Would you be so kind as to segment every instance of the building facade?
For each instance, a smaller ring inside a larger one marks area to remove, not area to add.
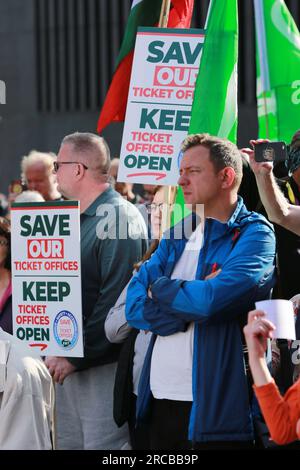
[[[0,192],[7,192],[7,186],[11,180],[19,177],[20,158],[32,149],[57,152],[61,139],[68,133],[76,131],[88,131],[95,132],[100,109],[110,82],[130,9],[132,0],[0,0],[0,160],[3,168],[0,174]],[[239,120],[238,143],[243,146],[247,145],[249,139],[257,136],[256,101],[255,82],[256,78],[253,4],[253,0],[239,0],[240,33],[239,48]],[[123,124],[116,123],[109,126],[103,134],[107,139],[112,151],[112,157],[119,154]],[[195,0],[194,14],[192,27],[204,27],[209,0]],[[285,1],[299,26],[300,14],[300,2],[296,0]]]

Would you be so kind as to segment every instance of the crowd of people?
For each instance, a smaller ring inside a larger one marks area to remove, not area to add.
[[[297,316],[300,300],[299,270],[300,238],[300,131],[292,139],[286,163],[286,175],[279,180],[272,163],[255,162],[253,150],[261,141],[251,141],[251,148],[240,149],[227,140],[205,134],[190,135],[183,142],[178,184],[192,213],[162,233],[162,215],[166,202],[163,187],[148,185],[137,194],[133,185],[117,181],[118,159],[111,159],[108,145],[102,137],[89,133],[75,133],[64,137],[57,155],[33,151],[21,161],[20,189],[14,192],[11,184],[6,204],[3,196],[0,227],[0,340],[12,343],[17,358],[0,394],[0,449],[135,449],[155,450],[250,449],[261,444],[255,424],[258,416],[264,419],[273,440],[282,446],[300,439],[300,383],[295,374],[290,384],[275,384],[273,362],[266,362],[266,348],[277,348],[272,336],[275,327],[266,317],[265,311],[254,310],[256,301],[274,298],[293,299],[298,340],[300,334]],[[12,291],[10,257],[11,231],[8,209],[13,202],[54,201],[60,199],[80,201],[82,308],[84,347],[84,358],[61,357],[31,358],[12,337]],[[17,426],[16,415],[7,404],[19,379],[25,384],[18,391],[22,426]],[[108,230],[105,209],[109,206],[115,214]],[[51,376],[55,384],[55,419],[51,420],[53,394]],[[31,397],[36,394],[39,398],[29,406],[20,397]],[[293,371],[291,343],[285,342]]]

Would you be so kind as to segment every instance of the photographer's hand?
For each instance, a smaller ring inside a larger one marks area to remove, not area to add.
[[[273,164],[268,162],[262,163],[255,162],[254,157],[254,152],[249,149],[242,149],[243,152],[249,155],[251,167],[255,175],[261,201],[267,212],[270,221],[282,226],[300,235],[300,206],[294,206],[288,203],[277,184],[272,170],[273,168]],[[250,143],[254,146],[258,143],[264,142],[261,140],[251,140]]]
[[[262,177],[266,176],[269,177],[272,172],[273,168],[273,163],[269,162],[256,162],[255,159],[255,151],[253,150],[256,144],[257,145],[267,142],[271,142],[269,140],[265,139],[260,139],[256,140],[250,140],[250,144],[253,148],[253,149],[247,148],[242,148],[241,151],[249,156],[249,160],[251,168],[254,173],[256,177]]]

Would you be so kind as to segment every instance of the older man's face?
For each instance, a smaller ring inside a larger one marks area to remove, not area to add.
[[[43,196],[46,201],[51,199],[51,194],[53,191],[55,184],[55,180],[54,176],[50,170],[41,162],[36,162],[38,163],[34,163],[28,167],[25,173],[27,184],[28,189],[33,191],[37,191]]]

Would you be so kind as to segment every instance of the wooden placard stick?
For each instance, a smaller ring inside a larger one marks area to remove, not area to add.
[[[171,0],[162,0],[162,3],[160,15],[158,26],[160,28],[166,28],[167,26],[169,15],[171,3]]]
[[[166,229],[170,227],[172,210],[172,205],[174,202],[176,195],[177,188],[174,186],[164,186],[164,207],[162,217],[162,221],[160,231],[160,239],[163,233]],[[158,27],[163,28],[167,27],[170,9],[171,4],[171,0],[162,0],[162,3]]]

